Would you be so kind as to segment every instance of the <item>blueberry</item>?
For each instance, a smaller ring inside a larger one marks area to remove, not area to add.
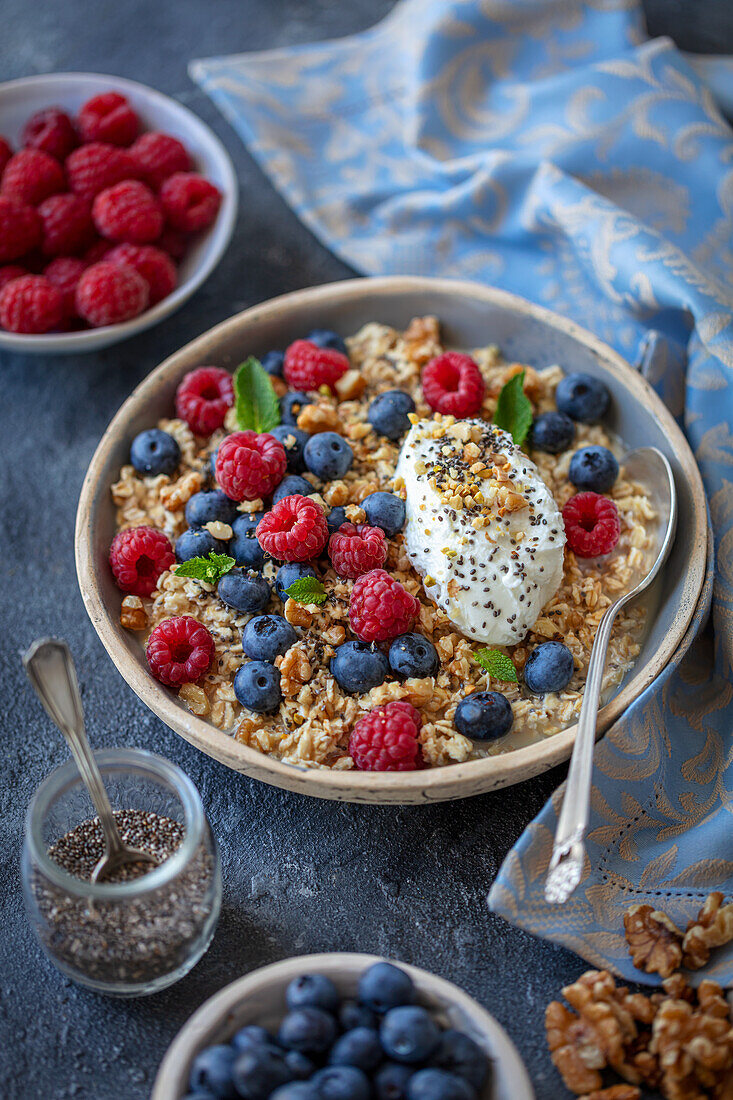
[[[319,1100],[370,1100],[371,1092],[369,1081],[365,1074],[357,1068],[352,1066],[334,1066],[322,1069],[314,1075],[312,1082],[316,1087]]]
[[[261,511],[253,513],[239,513],[231,525],[233,532],[233,537],[229,543],[227,553],[235,559],[237,565],[256,570],[261,570],[267,557],[257,540],[255,533],[257,525],[265,513]]]
[[[274,663],[276,657],[285,653],[289,647],[297,641],[296,631],[282,616],[274,614],[256,616],[249,620],[242,631],[242,644],[245,655],[253,660]]]
[[[375,1100],[406,1100],[408,1084],[415,1072],[413,1067],[392,1062],[387,1062],[382,1065],[373,1078]]]
[[[290,392],[280,399],[281,423],[288,425],[295,425],[299,414],[303,407],[313,404],[312,398],[308,394],[298,391]]]
[[[299,495],[307,496],[313,494],[317,491],[313,485],[304,478],[298,475],[289,475],[284,478],[274,492],[272,498],[272,502],[273,506],[286,496]]]
[[[270,1094],[270,1100],[319,1100],[320,1095],[315,1085],[308,1081],[302,1080],[289,1083],[280,1087]]]
[[[286,562],[278,569],[275,580],[275,590],[277,594],[283,602],[287,599],[286,590],[297,580],[304,577],[311,577],[316,578],[317,575],[315,571],[310,565],[299,562]]]
[[[280,687],[280,671],[271,664],[263,661],[250,661],[239,668],[234,678],[234,693],[242,706],[256,713],[271,713],[278,708],[282,699]]]
[[[388,657],[390,666],[395,675],[407,678],[421,678],[437,675],[440,666],[440,662],[437,651],[432,643],[420,633],[407,633],[394,639],[390,646]]]
[[[389,663],[384,653],[369,643],[358,641],[348,641],[337,647],[334,656],[330,662],[330,670],[342,689],[349,693],[362,694],[383,683],[389,675]]]
[[[215,1097],[227,1100],[236,1096],[233,1080],[233,1069],[237,1053],[229,1046],[221,1044],[209,1047],[200,1052],[194,1060],[189,1077],[189,1086],[194,1092],[198,1089],[212,1093]]]
[[[310,437],[304,449],[304,459],[308,470],[323,481],[327,481],[341,478],[346,474],[353,462],[353,451],[348,442],[335,432],[321,432]]]
[[[595,445],[582,448],[574,453],[571,459],[569,469],[569,479],[580,491],[590,491],[601,494],[607,492],[614,484],[619,474],[619,466],[617,460],[610,450],[602,446]]]
[[[479,1045],[469,1036],[455,1029],[448,1029],[442,1033],[438,1047],[432,1059],[433,1066],[443,1069],[464,1079],[475,1089],[480,1092],[489,1074],[490,1066],[488,1057]]]
[[[513,723],[513,713],[510,703],[502,693],[491,691],[480,691],[472,694],[461,701],[455,711],[454,724],[458,732],[471,739],[481,741],[498,739],[508,733]]]
[[[283,1018],[278,1033],[278,1040],[284,1048],[296,1050],[300,1053],[308,1055],[317,1055],[325,1053],[333,1043],[337,1032],[336,1024],[333,1016],[317,1007],[303,1007],[292,1010]]]
[[[283,373],[284,355],[283,351],[271,350],[264,354],[260,361],[261,365],[267,373],[273,376],[282,377]]]
[[[475,1091],[464,1079],[440,1069],[429,1068],[420,1070],[411,1079],[407,1088],[407,1100],[477,1100],[477,1095]]]
[[[175,544],[175,554],[178,562],[183,562],[195,557],[206,557],[212,552],[223,554],[227,554],[227,543],[215,538],[205,528],[189,528],[178,537]]]
[[[254,1046],[273,1045],[273,1039],[271,1035],[265,1028],[255,1025],[249,1025],[239,1029],[230,1041],[231,1046],[238,1052],[249,1049]]]
[[[436,1049],[440,1036],[440,1030],[428,1011],[423,1006],[407,1005],[390,1009],[385,1015],[380,1028],[380,1039],[383,1050],[392,1060],[408,1064],[418,1064],[424,1062]]]
[[[294,474],[302,473],[305,468],[303,453],[304,448],[310,437],[308,433],[293,425],[281,424],[269,430],[269,433],[283,445],[286,454],[288,470]]]
[[[315,1071],[316,1067],[315,1063],[305,1055],[295,1050],[285,1052],[285,1061],[292,1074],[299,1080],[305,1080],[310,1078]]]
[[[337,506],[332,508],[327,518],[327,524],[329,535],[338,530],[347,520],[345,508],[341,506]]]
[[[170,434],[158,429],[151,429],[142,432],[135,437],[131,446],[130,457],[130,462],[138,473],[148,476],[156,476],[162,474],[170,475],[175,471],[180,461],[181,455],[178,443]]]
[[[380,527],[388,538],[393,536],[404,528],[406,516],[405,502],[399,497],[390,493],[381,491],[370,494],[361,502],[370,525]]]
[[[338,1012],[338,1021],[341,1027],[345,1031],[363,1027],[368,1028],[375,1028],[377,1024],[377,1016],[371,1009],[353,1000],[347,999],[342,1002]]]
[[[252,614],[263,610],[270,598],[270,586],[261,574],[236,567],[219,579],[217,591],[219,598],[228,606],[243,613]]]
[[[575,433],[575,428],[573,420],[563,412],[552,411],[538,415],[532,426],[531,445],[536,449],[553,454],[557,454],[565,450],[572,444]]]
[[[579,372],[569,374],[562,378],[556,389],[556,402],[558,410],[566,414],[574,420],[586,423],[595,423],[603,417],[610,405],[610,394],[605,384],[589,374]]]
[[[366,1073],[370,1073],[380,1064],[383,1059],[379,1036],[376,1030],[364,1027],[358,1027],[344,1033],[335,1043],[329,1055],[329,1063],[333,1065],[344,1065],[357,1067]]]
[[[211,522],[220,522],[231,526],[239,514],[237,510],[237,503],[230,499],[220,488],[208,491],[204,491],[194,494],[188,501],[185,507],[185,519],[190,527],[202,527]]]
[[[231,1094],[246,1100],[267,1100],[273,1091],[293,1079],[284,1059],[284,1053],[270,1046],[263,1046],[253,1047],[238,1055],[234,1064],[233,1079],[236,1092]]]
[[[294,1009],[302,1007],[315,1007],[331,1013],[335,1012],[339,1003],[339,993],[331,979],[322,974],[315,973],[301,975],[290,982],[286,990],[286,1003],[289,1009]]]
[[[410,428],[408,413],[415,413],[415,402],[409,394],[400,390],[391,390],[383,393],[374,398],[369,407],[367,417],[369,422],[377,432],[393,441],[398,441]]]
[[[383,1013],[395,1007],[413,1004],[415,994],[412,979],[402,970],[389,962],[378,962],[369,967],[361,976],[358,987],[358,998],[360,1002],[378,1013]]]
[[[572,653],[562,642],[550,641],[539,645],[531,652],[524,668],[524,679],[527,686],[533,693],[540,694],[562,691],[568,684],[573,674],[574,664]]]
[[[320,347],[336,350],[348,356],[347,348],[345,342],[339,335],[332,331],[320,329],[315,329],[309,333],[306,339]]]

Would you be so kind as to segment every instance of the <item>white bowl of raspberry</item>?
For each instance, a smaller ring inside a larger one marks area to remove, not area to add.
[[[177,310],[215,269],[230,241],[236,220],[238,187],[233,165],[221,142],[201,119],[170,97],[137,82],[102,74],[66,73],[28,77],[0,84],[0,350],[53,354],[100,350],[145,330]]]

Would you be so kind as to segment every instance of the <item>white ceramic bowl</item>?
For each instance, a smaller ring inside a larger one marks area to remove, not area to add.
[[[122,324],[76,332],[29,335],[10,333],[0,330],[0,349],[30,353],[55,354],[98,350],[133,336],[157,323],[177,310],[209,276],[220,260],[232,236],[237,212],[238,190],[234,167],[223,145],[206,124],[188,109],[169,97],[142,84],[118,77],[96,74],[66,73],[28,77],[0,84],[0,133],[16,147],[24,124],[32,114],[44,107],[60,106],[74,115],[89,97],[113,89],[126,96],[147,130],[160,130],[171,134],[183,142],[191,154],[197,170],[218,187],[222,194],[222,202],[215,223],[206,233],[199,236],[179,267],[179,282],[172,294],[139,316]]]
[[[160,1067],[150,1100],[180,1100],[185,1096],[191,1064],[195,1056],[208,1045],[228,1041],[239,1028],[251,1024],[275,1027],[284,1014],[285,988],[292,979],[306,972],[318,972],[329,976],[344,995],[354,996],[360,975],[368,967],[381,959],[377,956],[349,952],[301,956],[267,966],[233,982],[203,1004],[188,1021],[173,1042]],[[528,1074],[511,1040],[495,1019],[474,1000],[456,986],[421,969],[397,962],[414,980],[420,1003],[433,1010],[443,1024],[466,1032],[486,1051],[493,1063],[493,1084],[486,1087],[479,1100],[533,1100],[534,1093]]]

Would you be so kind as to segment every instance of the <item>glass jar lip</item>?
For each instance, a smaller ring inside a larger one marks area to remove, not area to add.
[[[31,862],[49,880],[70,894],[108,901],[131,899],[166,885],[182,872],[202,841],[205,818],[200,795],[192,782],[182,770],[166,759],[143,749],[129,748],[95,750],[94,755],[101,770],[112,767],[116,770],[135,769],[169,783],[180,798],[184,812],[185,835],[181,844],[171,856],[147,874],[127,882],[110,884],[89,882],[69,874],[48,856],[42,833],[43,822],[53,799],[66,788],[83,783],[73,758],[58,767],[40,784],[32,798],[26,814],[25,833]]]

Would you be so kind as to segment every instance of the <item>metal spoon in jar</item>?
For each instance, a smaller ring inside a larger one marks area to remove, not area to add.
[[[545,885],[545,901],[563,905],[575,890],[581,878],[585,854],[584,840],[589,819],[594,745],[604,669],[613,624],[618,611],[651,585],[668,556],[674,539],[677,517],[677,499],[673,473],[665,456],[656,448],[646,447],[629,452],[622,461],[625,479],[645,484],[652,494],[659,516],[656,557],[649,570],[631,590],[618,598],[608,607],[601,620],[593,643],[577,730],[562,807],[557,824],[554,845]]]
[[[92,883],[111,877],[122,865],[134,863],[157,864],[157,859],[147,852],[126,846],[120,835],[99,768],[95,759],[85,731],[82,703],[74,663],[68,646],[64,641],[48,638],[35,641],[22,658],[28,676],[47,713],[63,734],[71,750],[82,778],[97,812],[105,838],[105,853],[96,864],[91,876]]]

